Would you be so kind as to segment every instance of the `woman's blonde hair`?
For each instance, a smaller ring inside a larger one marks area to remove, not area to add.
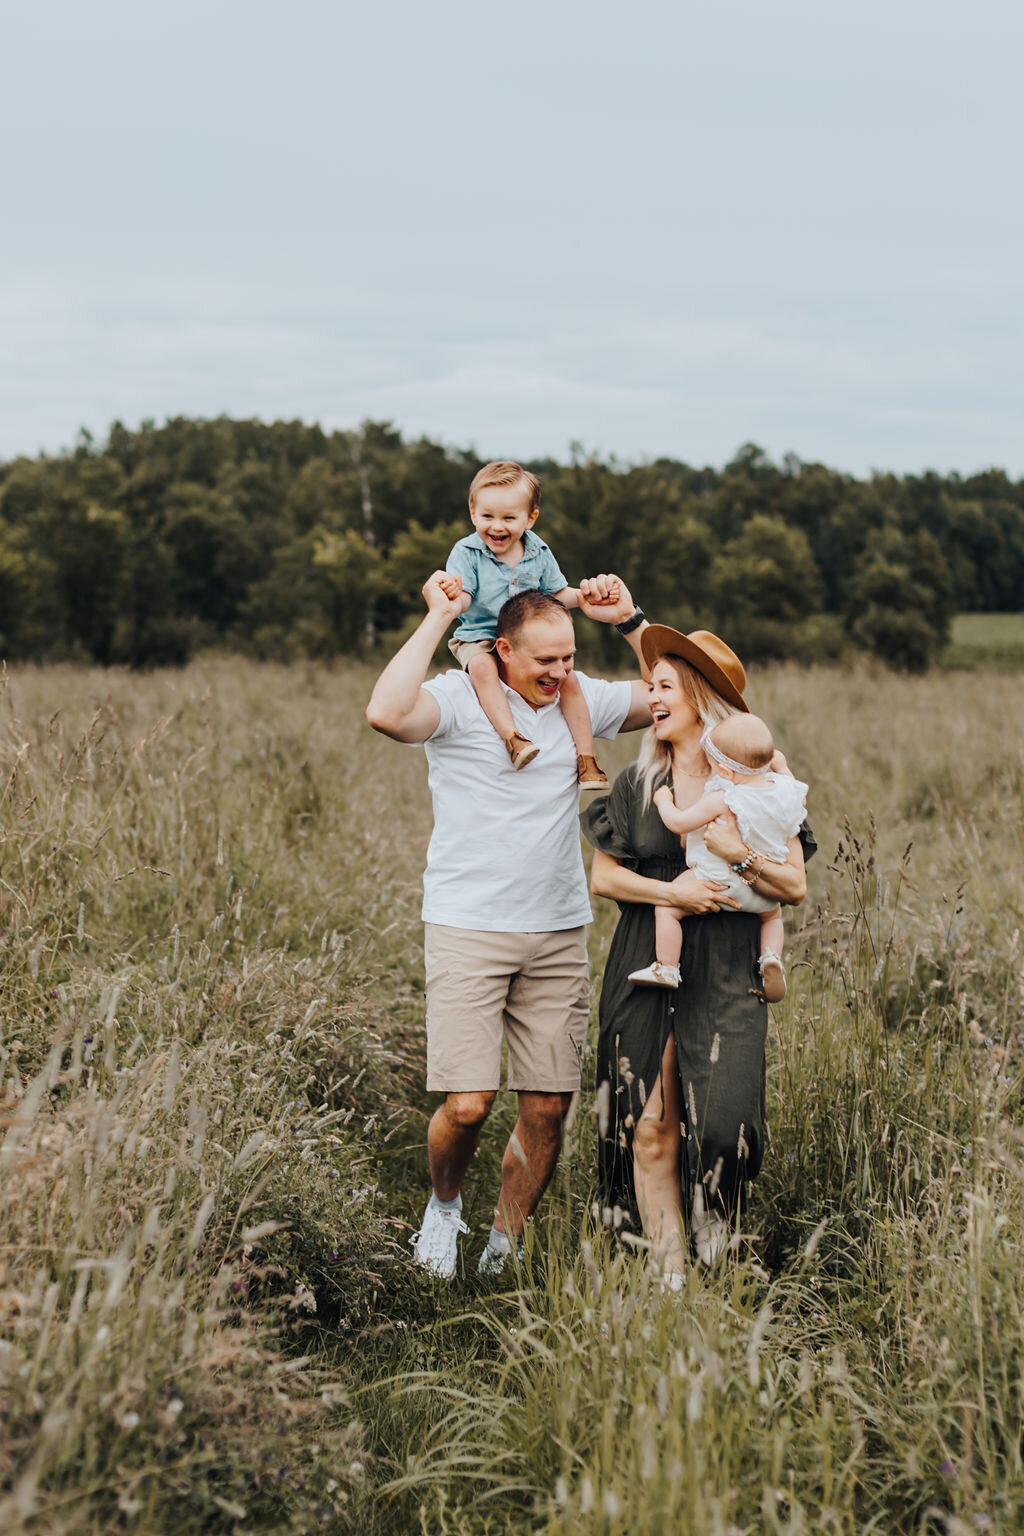
[[[704,726],[711,726],[739,712],[719,694],[701,673],[683,658],[670,654],[661,656],[657,660],[670,663],[676,672],[682,689]],[[639,780],[642,792],[641,806],[644,810],[650,805],[654,789],[669,777],[672,761],[671,745],[658,739],[652,726],[643,736],[638,758]]]

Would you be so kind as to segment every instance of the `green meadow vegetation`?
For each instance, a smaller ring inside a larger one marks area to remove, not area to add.
[[[149,674],[22,665],[4,674],[0,703],[0,1528],[14,1536],[128,1532],[602,1533],[963,1533],[1024,1531],[1024,976],[1020,932],[1024,922],[1024,674],[995,670],[896,675],[875,667],[754,670],[750,697],[811,789],[819,845],[804,907],[787,918],[791,988],[769,1031],[769,1154],[729,1262],[666,1297],[650,1281],[641,1255],[619,1250],[592,1199],[593,1093],[581,1094],[562,1162],[514,1273],[486,1284],[475,1275],[513,1106],[502,1096],[467,1185],[463,1271],[449,1287],[412,1272],[407,1241],[426,1199],[419,890],[430,820],[423,754],[376,737],[362,723],[373,670],[359,663],[278,665],[230,657]],[[598,982],[615,912],[598,901],[590,951]],[[638,746],[636,737],[610,746],[607,766],[622,768]]]
[[[1024,613],[959,613],[953,618],[948,645],[942,656],[942,665],[949,667],[971,668],[987,666],[1018,670],[1024,668]]]

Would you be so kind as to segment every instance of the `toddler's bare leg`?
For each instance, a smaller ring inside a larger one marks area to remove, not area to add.
[[[517,731],[506,696],[500,682],[496,658],[492,652],[479,652],[471,658],[466,668],[480,703],[489,722],[506,746],[514,768],[518,771],[533,761],[539,750],[532,742]]]
[[[560,696],[563,715],[572,735],[578,756],[594,757],[594,741],[589,711],[577,678],[571,672],[563,682],[560,689]]]
[[[609,781],[598,763],[595,755],[592,725],[587,704],[577,679],[571,672],[561,685],[560,696],[563,715],[572,735],[577,754],[577,767],[578,779],[581,789],[591,791],[601,791],[609,788]]]
[[[784,949],[784,925],[780,906],[761,914],[761,952],[767,951],[781,957]]]
[[[656,957],[659,963],[671,966],[678,966],[681,956],[683,940],[682,921],[675,908],[655,906],[655,937]]]
[[[515,732],[515,726],[508,702],[500,683],[497,663],[494,654],[481,652],[471,658],[466,669],[474,687],[475,692],[487,718],[501,739],[506,742]]]
[[[675,909],[658,906],[655,910],[655,931],[656,959],[651,965],[629,974],[628,980],[635,985],[671,988],[677,988],[680,983],[679,961],[681,956],[683,939],[681,918],[675,915]]]
[[[786,995],[786,978],[782,960],[784,944],[784,926],[780,906],[761,914],[761,955],[759,963],[762,980],[762,987],[766,1000],[771,1003],[780,1002]]]

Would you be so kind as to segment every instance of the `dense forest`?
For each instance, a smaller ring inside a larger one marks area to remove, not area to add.
[[[116,422],[102,444],[83,431],[73,451],[0,463],[0,655],[8,659],[76,659],[138,667],[184,663],[198,648],[215,647],[275,658],[364,654],[392,647],[423,610],[419,587],[469,525],[465,495],[480,458],[424,439],[408,443],[388,424],[366,422],[359,431],[329,432],[298,422],[176,419],[131,430]],[[696,468],[668,459],[631,466],[575,454],[569,463],[530,462],[544,489],[538,532],[550,543],[571,583],[597,570],[616,570],[658,622],[718,629],[748,658],[837,659],[851,650],[868,651],[895,667],[922,670],[941,650],[954,612],[1024,609],[1024,486],[995,469],[968,477],[876,474],[865,481],[791,456],[776,465],[757,446],[745,445],[723,469]],[[593,659],[619,657],[614,638],[600,626],[580,623],[580,650]]]

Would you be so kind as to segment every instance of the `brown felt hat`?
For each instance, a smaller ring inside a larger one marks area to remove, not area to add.
[[[749,711],[741,693],[747,680],[743,664],[727,644],[711,632],[699,630],[686,634],[665,625],[652,624],[643,630],[640,638],[643,657],[650,670],[659,659],[668,656],[679,656],[696,669],[726,701],[742,711]]]

